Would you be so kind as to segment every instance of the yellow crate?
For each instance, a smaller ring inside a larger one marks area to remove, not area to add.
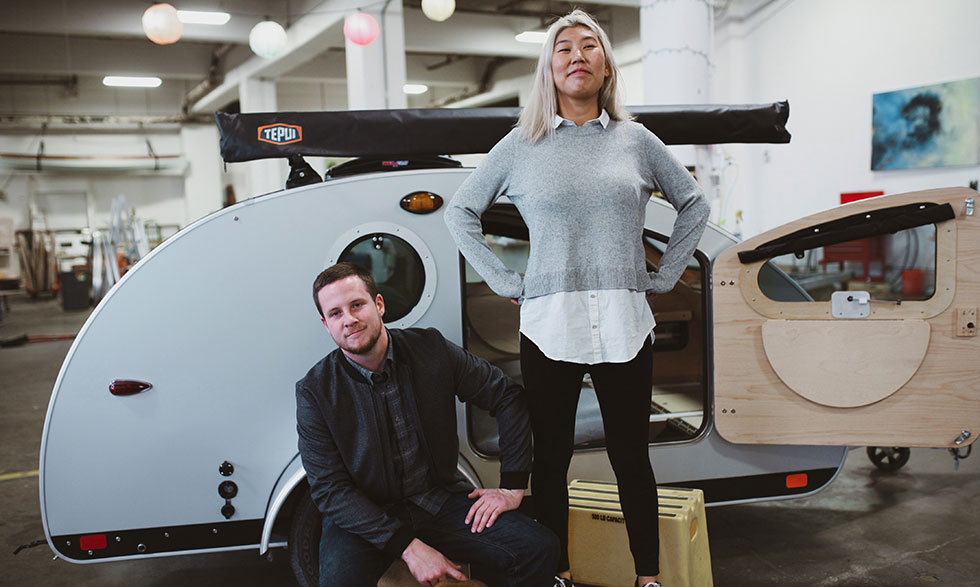
[[[576,480],[569,485],[569,553],[572,575],[577,583],[600,586],[620,586],[632,584],[635,578],[633,560],[629,550],[627,534],[615,484]],[[661,582],[672,587],[709,587],[713,585],[703,494],[699,489],[658,488],[660,539],[660,558]]]
[[[569,491],[573,490],[588,491],[594,493],[598,497],[603,494],[608,494],[612,499],[618,503],[618,491],[616,483],[612,482],[583,480],[575,479],[569,485]],[[670,499],[681,499],[693,501],[696,507],[704,509],[704,495],[702,490],[687,488],[681,488],[665,486],[658,486],[658,500],[667,498]]]

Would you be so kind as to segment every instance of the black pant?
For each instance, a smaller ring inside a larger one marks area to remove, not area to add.
[[[603,421],[608,457],[615,473],[636,573],[645,576],[659,575],[659,557],[658,504],[655,478],[648,454],[649,417],[652,382],[652,344],[649,337],[635,358],[626,363],[604,363],[591,365],[551,360],[530,340],[521,334],[521,369],[531,416],[534,439],[534,459],[531,482],[535,513],[539,522],[552,529],[562,542],[558,572],[569,569],[568,550],[568,501],[567,474],[573,450],[576,411],[584,373],[591,373]]]

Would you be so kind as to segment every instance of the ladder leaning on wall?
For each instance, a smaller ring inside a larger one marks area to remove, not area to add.
[[[93,260],[92,275],[93,301],[97,304],[109,290],[121,277],[123,270],[120,266],[119,256],[123,257],[129,265],[134,263],[150,252],[150,247],[143,222],[138,218],[124,195],[119,195],[112,202],[108,230],[97,230],[92,233],[92,248]]]

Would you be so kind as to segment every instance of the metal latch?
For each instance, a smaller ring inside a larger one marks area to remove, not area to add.
[[[972,452],[972,444],[964,448],[961,445],[971,436],[971,432],[968,430],[963,430],[954,442],[954,444],[958,446],[948,449],[954,461],[954,470],[958,470],[960,460],[968,458]]]
[[[865,291],[841,291],[832,293],[832,315],[836,318],[864,318],[869,316],[870,312],[870,293]]]
[[[975,198],[968,198],[965,200],[966,204],[966,210],[965,214],[968,216],[972,216],[974,213],[974,209],[975,203],[974,205]]]

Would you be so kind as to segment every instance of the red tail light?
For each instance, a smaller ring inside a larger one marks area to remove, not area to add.
[[[134,395],[146,390],[152,388],[152,384],[134,380],[114,380],[109,386],[109,390],[112,395],[119,396],[125,396]]]
[[[98,535],[94,535],[80,536],[79,545],[82,550],[99,550],[107,548],[107,540],[105,535],[100,534]]]
[[[801,473],[799,474],[791,474],[786,476],[786,488],[800,488],[808,486],[808,477],[806,473]]]

